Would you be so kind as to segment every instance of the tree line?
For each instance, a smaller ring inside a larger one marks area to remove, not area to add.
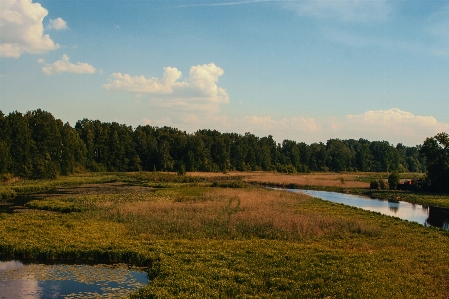
[[[386,141],[369,141],[365,139],[330,139],[325,143],[308,144],[291,140],[285,140],[278,144],[271,136],[259,137],[252,134],[221,133],[215,130],[201,130],[191,133],[168,127],[139,126],[135,128],[114,122],[111,123],[85,119],[77,121],[74,128],[56,118],[50,113],[39,109],[23,114],[17,111],[4,115],[0,110],[0,173],[7,173],[26,178],[51,178],[85,169],[91,171],[176,171],[180,173],[191,171],[223,172],[232,170],[243,171],[265,170],[287,173],[319,171],[328,171],[339,172],[343,171],[406,172],[422,172],[426,170],[425,159],[420,153],[421,146],[405,146],[399,143],[395,146]]]

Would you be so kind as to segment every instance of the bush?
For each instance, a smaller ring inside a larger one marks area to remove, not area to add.
[[[221,182],[215,181],[211,184],[211,187],[231,188],[243,188],[246,186],[244,182],[239,180],[235,181],[225,182]]]
[[[384,180],[382,179],[381,179],[378,181],[379,185],[379,186],[381,190],[385,190],[386,189],[386,185]]]
[[[15,191],[9,188],[0,188],[0,200],[4,200],[16,197],[16,195],[17,195]]]
[[[8,173],[3,173],[5,174],[0,174],[0,181],[3,182],[7,182],[13,179],[15,177],[12,174]]]
[[[370,189],[377,189],[375,190],[379,189],[379,182],[376,180],[372,180],[370,183]]]
[[[398,172],[392,172],[388,178],[388,182],[389,188],[391,190],[396,190],[399,183],[400,177]]]

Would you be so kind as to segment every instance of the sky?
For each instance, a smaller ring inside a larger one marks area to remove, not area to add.
[[[166,0],[0,0],[0,109],[4,114],[41,109],[72,125],[84,118],[124,124],[136,127],[140,125],[169,126],[191,133],[199,129],[215,129],[221,132],[252,133],[260,137],[271,135],[278,142],[288,139],[306,143],[325,142],[330,138],[379,140],[413,146],[440,132],[449,132],[449,0],[426,1],[352,0],[251,1],[239,0],[178,1]]]

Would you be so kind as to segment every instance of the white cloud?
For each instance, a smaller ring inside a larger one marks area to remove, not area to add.
[[[147,119],[149,118],[144,118],[143,117],[142,122],[144,125],[159,126],[161,127],[166,126],[170,126],[171,124],[171,118],[169,117],[165,117],[160,119],[155,120]]]
[[[252,115],[254,116],[248,116],[245,118],[248,123],[252,125],[255,125],[264,129],[287,130],[291,130],[305,132],[314,132],[318,130],[315,120],[313,118],[295,117],[285,118],[278,120],[273,119],[269,116],[265,116],[261,117]]]
[[[92,74],[96,72],[95,68],[87,63],[78,62],[75,64],[70,63],[70,59],[65,53],[61,58],[61,59],[51,64],[45,64],[42,70],[45,74],[50,75],[64,73],[88,74]],[[44,59],[39,59],[38,62],[40,63],[44,63]]]
[[[301,117],[293,117],[278,119],[268,116],[248,116],[243,119],[235,120],[229,123],[233,125],[226,130],[241,133],[249,131],[257,136],[264,136],[271,135],[279,142],[286,139],[309,143],[322,141],[325,142],[330,138],[355,139],[363,138],[373,141],[386,140],[394,144],[401,143],[411,146],[421,144],[428,137],[433,136],[440,132],[449,132],[449,124],[440,122],[432,116],[428,116],[414,115],[413,113],[401,110],[397,108],[385,110],[379,110],[367,111],[358,115],[346,115],[344,118],[336,116],[325,119],[318,120],[313,118]],[[223,125],[216,129],[224,128]]]
[[[47,28],[57,30],[64,30],[68,29],[67,22],[65,21],[61,18],[57,18],[53,20],[51,19],[50,18],[50,22]]]
[[[410,112],[403,111],[397,108],[393,108],[388,110],[380,110],[368,111],[359,115],[347,115],[344,121],[337,121],[332,123],[334,131],[338,131],[347,136],[368,138],[369,137],[373,140],[387,140],[391,142],[400,142],[412,145],[422,143],[426,137],[433,136],[440,132],[449,131],[449,124],[439,122],[432,116],[425,116],[415,115]]]
[[[191,66],[189,76],[185,81],[178,81],[182,76],[181,71],[174,67],[165,67],[164,72],[161,78],[147,78],[143,76],[130,76],[129,74],[113,73],[110,78],[108,83],[103,85],[104,89],[118,91],[126,91],[135,94],[136,96],[149,98],[153,104],[161,107],[172,108],[177,108],[191,110],[197,110],[218,111],[218,104],[229,102],[229,97],[226,91],[222,88],[217,86],[218,78],[224,74],[224,70],[212,63],[203,65]]]
[[[234,1],[218,3],[205,3],[187,4],[179,5],[172,7],[175,8],[192,7],[205,6],[209,7],[218,6],[230,6],[247,4],[251,4],[263,2],[275,2],[278,0],[248,0],[244,1]]]
[[[25,52],[35,54],[43,53],[58,49],[61,45],[55,44],[48,34],[44,34],[43,20],[49,12],[38,3],[32,3],[32,0],[2,0],[0,14],[0,27],[1,31],[0,38],[0,56],[18,58]]]
[[[386,20],[392,9],[388,4],[386,0],[319,0],[321,1],[313,0],[304,0],[306,1],[290,2],[284,4],[285,8],[296,11],[300,16],[309,16],[324,19],[334,19],[345,22],[364,22],[381,21]]]
[[[190,114],[183,116],[181,119],[183,123],[188,124],[192,124],[197,125],[201,123],[201,121],[196,115],[192,114]]]

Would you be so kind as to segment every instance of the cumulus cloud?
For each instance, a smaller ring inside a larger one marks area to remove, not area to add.
[[[53,20],[51,19],[50,18],[50,22],[47,28],[57,30],[64,30],[68,29],[67,22],[65,21],[61,18],[58,18]]]
[[[75,64],[70,63],[70,59],[65,53],[61,58],[61,59],[51,64],[46,64],[42,68],[42,70],[45,74],[50,75],[64,73],[88,74],[92,74],[96,72],[96,69],[91,65],[87,63],[78,62]],[[41,63],[45,63],[43,59],[39,59],[38,62]]]
[[[334,19],[345,22],[364,22],[381,21],[386,19],[392,10],[390,6],[388,5],[386,0],[343,0],[339,1],[329,0],[318,1],[312,0],[304,0],[306,1],[288,2],[284,4],[286,8],[296,11],[300,15],[305,16],[309,16],[324,19]]]
[[[368,111],[359,115],[347,115],[344,121],[333,123],[333,129],[341,132],[345,132],[346,135],[359,136],[365,138],[365,136],[372,136],[373,140],[387,140],[393,142],[398,142],[407,143],[412,145],[422,143],[426,137],[432,136],[443,131],[449,131],[449,124],[440,122],[432,116],[425,116],[415,115],[410,112],[407,112],[396,108],[385,110],[378,110]]]
[[[190,67],[189,77],[183,81],[179,81],[183,75],[176,67],[165,67],[164,72],[161,78],[147,78],[143,76],[132,76],[128,74],[117,73],[113,73],[109,79],[109,83],[103,85],[104,89],[115,91],[126,91],[134,94],[140,97],[145,97],[151,100],[156,105],[169,108],[174,107],[185,109],[198,110],[196,109],[209,110],[218,109],[218,104],[229,102],[229,97],[226,91],[222,88],[217,86],[218,78],[224,74],[224,71],[213,63],[194,66]]]
[[[61,46],[55,43],[48,34],[44,34],[43,20],[49,12],[38,3],[32,3],[32,0],[2,0],[0,15],[0,27],[1,31],[0,38],[0,56],[18,58],[25,52],[35,54],[43,53],[57,49]]]
[[[385,110],[373,110],[358,114],[328,117],[324,119],[300,116],[280,118],[269,116],[260,116],[254,115],[238,118],[230,118],[226,115],[212,114],[174,113],[170,111],[170,117],[157,117],[153,119],[142,119],[142,123],[154,126],[172,126],[190,132],[205,128],[214,129],[223,132],[235,132],[241,134],[248,132],[260,137],[271,135],[278,142],[287,139],[305,143],[324,142],[332,138],[351,139],[363,138],[372,141],[380,141],[385,140],[393,144],[402,143],[409,146],[420,144],[428,137],[433,136],[440,132],[449,132],[449,124],[439,122],[435,117],[418,115],[395,108]],[[158,112],[153,115],[162,115],[163,112]]]

